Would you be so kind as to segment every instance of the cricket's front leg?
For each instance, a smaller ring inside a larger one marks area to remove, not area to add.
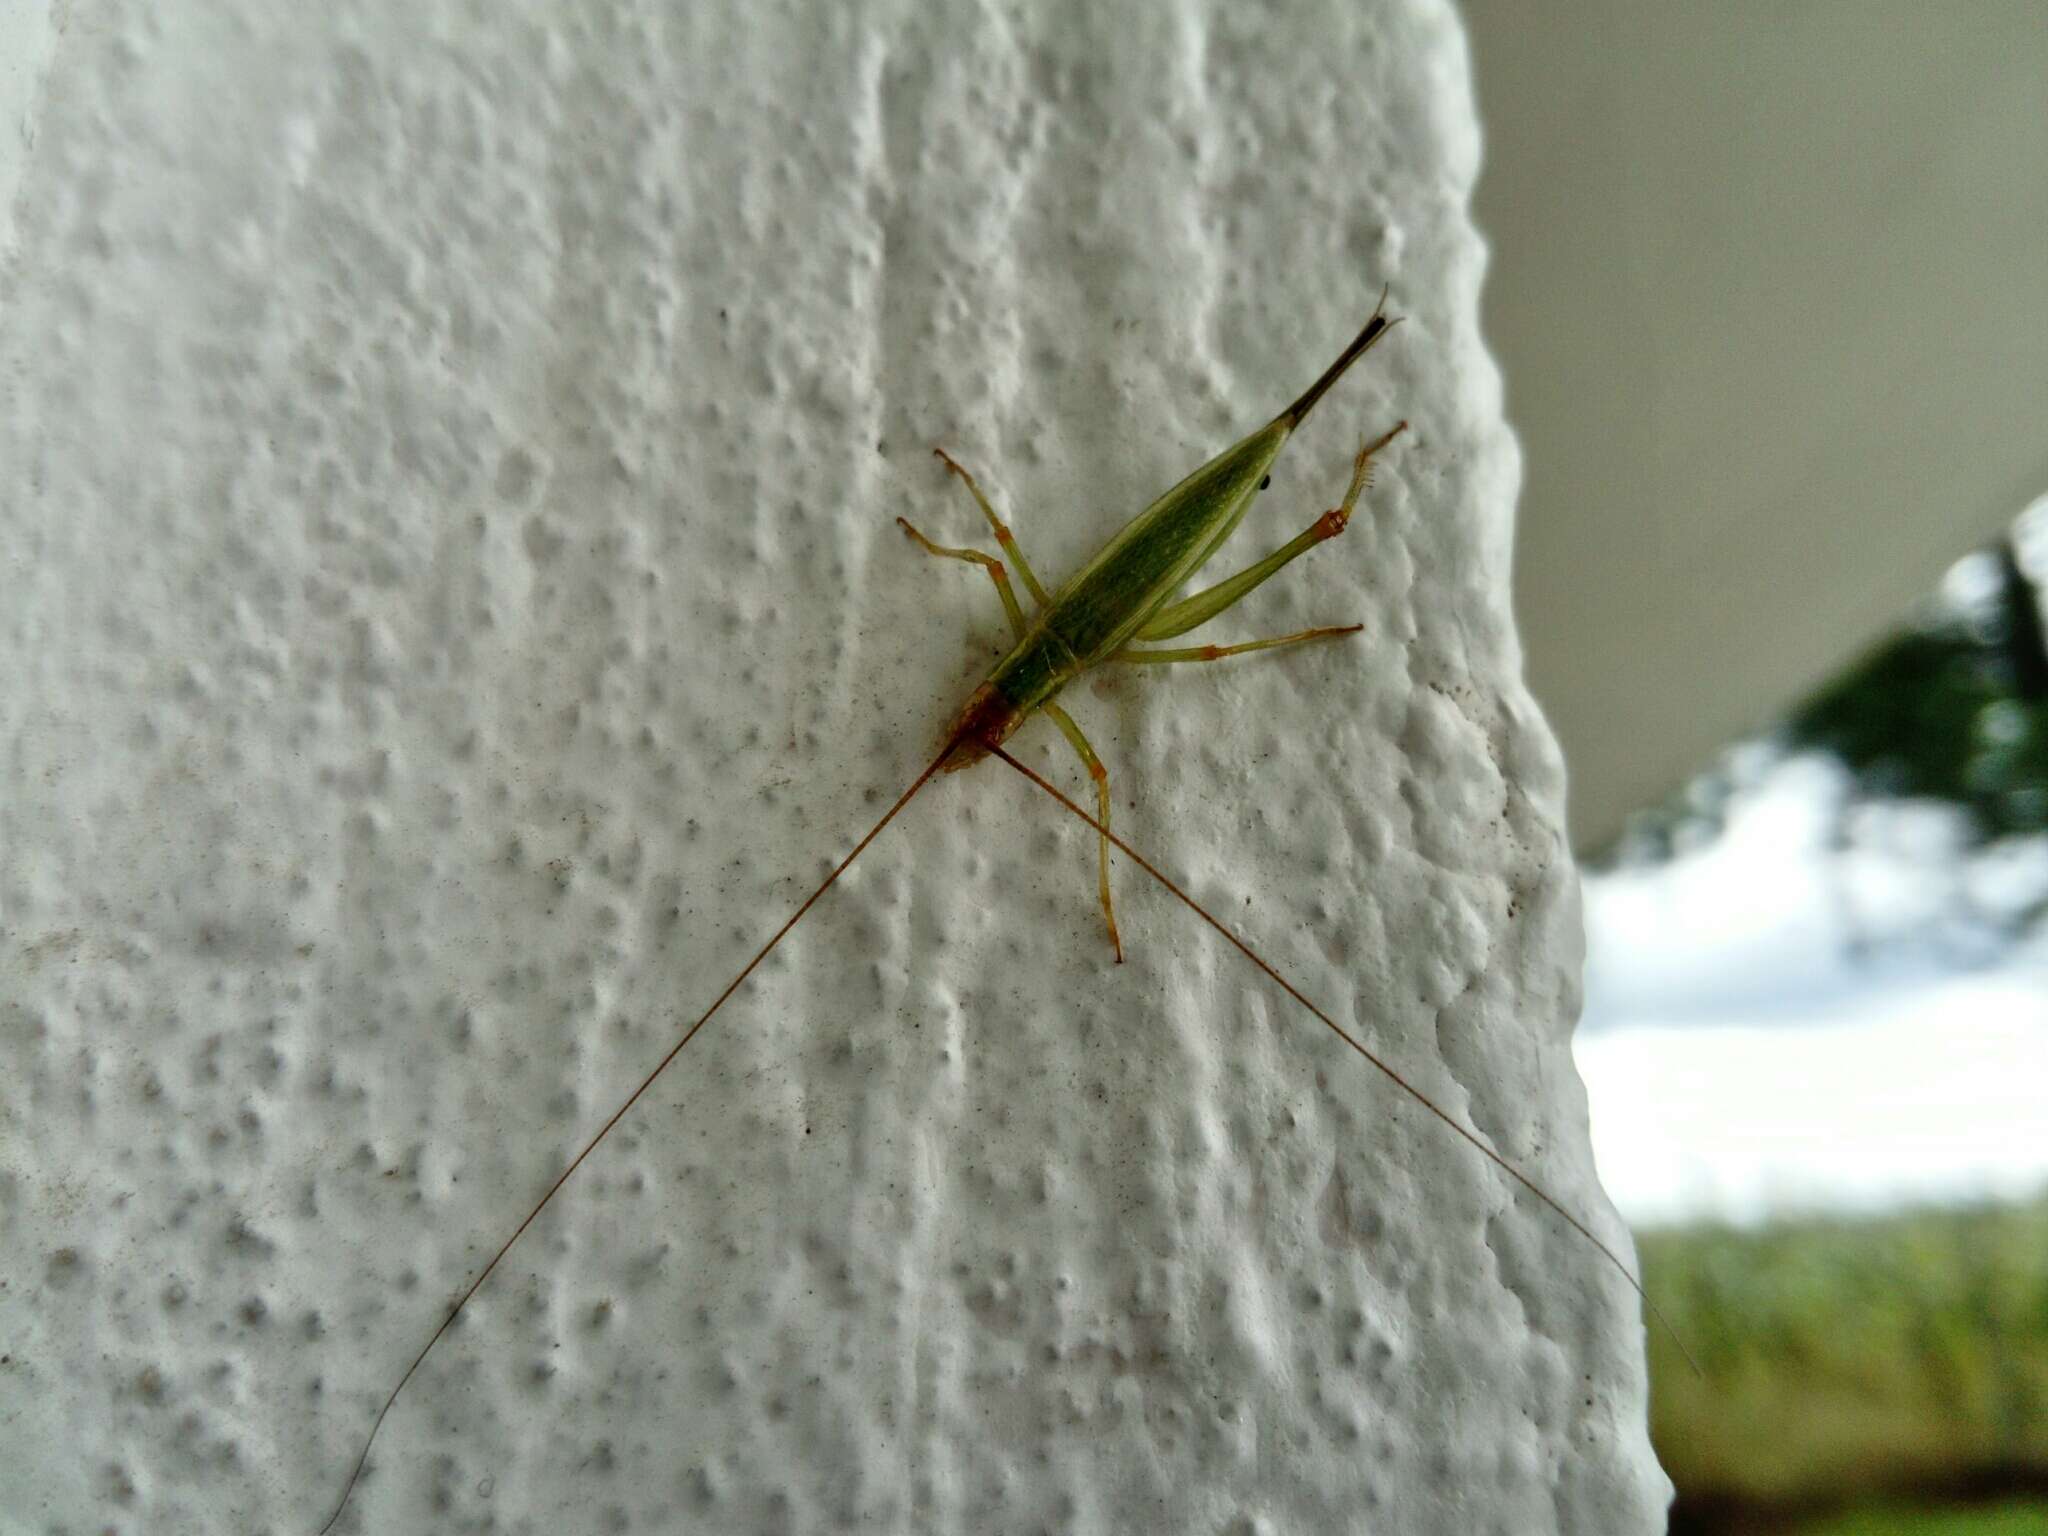
[[[941,448],[935,448],[934,452],[944,463],[949,470],[963,480],[989,524],[1003,551],[1015,565],[1027,588],[1041,609],[1049,602],[1048,593],[1035,575],[1008,525],[1000,518],[972,475]]]
[[[983,552],[969,548],[950,547],[937,544],[899,515],[896,520],[909,536],[930,554],[980,565],[987,571],[997,589],[1015,635],[1021,639],[1027,628],[1027,622],[1002,561]]]
[[[1101,823],[1099,849],[1099,896],[1117,962],[1122,963],[1124,957],[1109,882],[1109,827],[1111,807],[1107,771],[1072,718],[1057,703],[1047,702],[1041,706],[1073,747],[1097,788]]]

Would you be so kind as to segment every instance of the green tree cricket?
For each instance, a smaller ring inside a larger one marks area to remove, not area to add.
[[[1057,697],[1070,683],[1101,665],[1198,663],[1357,633],[1362,624],[1335,625],[1227,645],[1158,646],[1219,615],[1309,549],[1343,532],[1368,484],[1376,460],[1408,426],[1398,423],[1359,450],[1344,499],[1280,549],[1227,579],[1183,599],[1175,594],[1216,555],[1268,481],[1268,472],[1294,431],[1347,370],[1400,322],[1385,317],[1383,300],[1360,332],[1311,386],[1269,422],[1204,464],[1124,525],[1073,577],[1049,593],[972,475],[939,449],[947,468],[965,482],[1009,562],[981,551],[940,546],[899,517],[907,534],[931,554],[976,563],[989,572],[1016,639],[955,716],[935,757],[871,828],[763,944],[575,1155],[472,1281],[393,1386],[374,1420],[322,1536],[340,1518],[382,1425],[408,1381],[505,1256],[591,1153],[797,923],[934,776],[996,756],[1098,833],[1098,895],[1117,960],[1123,957],[1109,881],[1112,846],[1215,929],[1257,968],[1390,1081],[1535,1197],[1614,1265],[1662,1324],[1634,1272],[1585,1223],[1287,981],[1249,944],[1111,829],[1107,770]],[[1071,745],[1097,788],[1098,815],[1093,817],[1004,749],[1008,738],[1036,713],[1046,715]],[[1010,580],[1011,563],[1037,608],[1028,616]]]

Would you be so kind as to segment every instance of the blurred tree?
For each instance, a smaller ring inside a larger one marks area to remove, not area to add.
[[[1913,627],[1896,634],[1798,706],[1778,732],[1784,751],[1825,751],[1845,767],[1860,799],[1933,799],[1958,811],[1973,844],[2048,830],[2048,663],[2037,591],[2022,570],[2010,539],[1991,553],[1997,577],[1985,601],[1945,608]]]
[[[1764,739],[1740,745],[1669,801],[1636,817],[1622,838],[1590,859],[1593,866],[1663,862],[1718,835],[1733,803],[1775,765],[1796,754],[1820,752],[1841,766],[1846,788],[1834,808],[1833,849],[1842,856],[1857,850],[1875,808],[1910,803],[1944,808],[1952,818],[1951,865],[1981,860],[2048,834],[2048,639],[2044,639],[2042,591],[2029,576],[2013,536],[1957,567],[1938,602],[1804,700]],[[1975,940],[1989,939],[1994,950],[2042,926],[2048,915],[2048,882],[1987,897],[1966,880],[1955,880],[1949,916]]]

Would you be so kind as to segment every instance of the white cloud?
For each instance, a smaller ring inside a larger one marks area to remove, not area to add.
[[[1628,1220],[1657,1223],[1709,1215],[1743,1221],[1795,1209],[1868,1209],[1909,1202],[2023,1195],[2048,1183],[2048,1027],[2044,1027],[2044,978],[1968,977],[1915,992],[1864,1019],[1801,1029],[1727,1025],[1642,1028],[1580,1037],[1575,1054],[1592,1102],[1594,1146],[1604,1185]]]
[[[1945,858],[1953,831],[1939,815],[1892,811],[1848,859],[1827,852],[1829,818],[1842,790],[1838,771],[1812,760],[1779,768],[1739,804],[1722,839],[1666,866],[1588,880],[1588,1006],[1576,1053],[1592,1099],[1595,1149],[1606,1186],[1629,1219],[1655,1222],[1709,1215],[1747,1220],[1790,1208],[1867,1208],[1911,1201],[2025,1193],[2048,1182],[2048,969],[2039,946],[1966,968],[1969,951],[1931,940],[1965,881],[1983,881]]]

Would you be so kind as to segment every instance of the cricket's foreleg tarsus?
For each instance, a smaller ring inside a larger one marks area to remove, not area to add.
[[[903,518],[899,516],[896,520],[909,536],[930,554],[980,565],[988,572],[997,589],[1015,634],[1021,638],[1027,627],[1027,621],[1002,561],[979,550],[938,545]]]
[[[1344,531],[1365,488],[1370,482],[1374,458],[1409,425],[1404,421],[1361,449],[1354,463],[1352,479],[1340,506],[1326,512],[1293,540],[1264,559],[1217,584],[1176,603],[1166,605],[1136,632],[1140,641],[1162,640],[1183,634],[1230,607],[1309,549]],[[1127,652],[1122,659],[1138,659],[1137,653]],[[1170,659],[1214,659],[1177,656]]]
[[[1048,702],[1041,707],[1071,744],[1096,786],[1102,827],[1099,843],[1099,897],[1117,962],[1122,963],[1124,956],[1115,915],[1109,877],[1109,836],[1107,831],[1111,807],[1107,772],[1078,726],[1057,703]]]
[[[1112,660],[1134,663],[1210,662],[1245,653],[1289,646],[1319,639],[1342,637],[1363,631],[1363,624],[1317,627],[1287,635],[1227,645],[1210,645],[1176,648],[1128,648],[1113,655]]]
[[[1015,566],[1027,589],[1041,608],[1049,602],[1048,593],[1036,576],[1009,526],[996,512],[972,474],[963,467],[941,448],[935,448],[934,452],[952,472],[963,480],[989,524],[1001,548]]]

